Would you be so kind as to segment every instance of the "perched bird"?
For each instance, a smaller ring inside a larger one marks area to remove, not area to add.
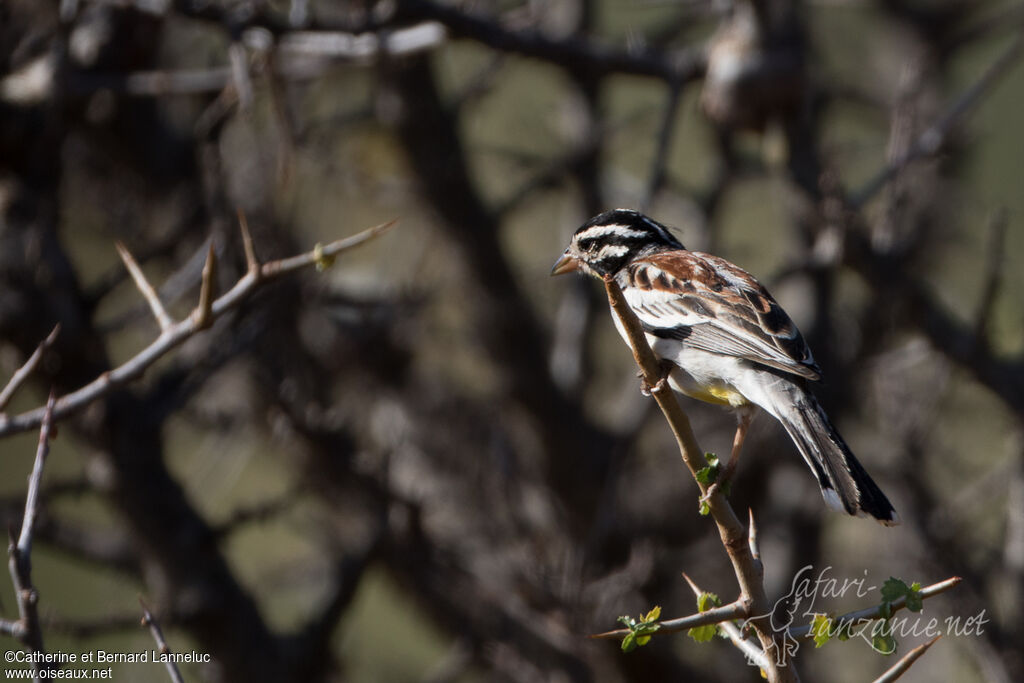
[[[669,386],[684,395],[735,410],[739,422],[726,477],[731,473],[757,406],[781,422],[816,478],[828,507],[853,515],[870,516],[886,525],[899,524],[899,518],[890,502],[860,464],[807,386],[822,374],[802,336],[790,317],[752,275],[722,258],[686,249],[662,224],[634,210],[616,209],[596,216],[581,226],[552,270],[553,275],[579,270],[599,278],[614,278],[640,322],[655,355],[667,366]],[[626,336],[617,316],[613,316],[620,335]]]

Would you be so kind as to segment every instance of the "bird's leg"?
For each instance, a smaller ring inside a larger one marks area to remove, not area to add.
[[[667,386],[667,382],[672,370],[676,366],[670,361],[662,359],[659,364],[660,377],[652,387],[647,381],[642,370],[639,374],[641,382],[641,393],[645,396],[650,396],[654,393],[660,392]]]
[[[705,503],[718,490],[727,486],[734,474],[737,466],[739,456],[755,411],[741,409],[737,414],[738,422],[735,434],[730,458],[725,467],[701,499]]]
[[[735,434],[730,458],[719,480],[724,487],[731,479],[735,472],[741,450],[754,414],[753,410],[745,409],[741,409],[738,413],[738,422]]]

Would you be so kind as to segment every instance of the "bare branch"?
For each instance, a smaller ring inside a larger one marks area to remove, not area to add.
[[[850,198],[849,203],[853,208],[860,208],[910,164],[922,158],[934,155],[942,149],[952,129],[963,117],[969,111],[979,103],[1000,77],[1006,73],[1016,60],[1024,43],[1024,38],[1018,36],[1009,46],[970,87],[966,89],[941,118],[923,132],[906,151],[893,160]]]
[[[418,24],[379,35],[373,32],[354,33],[342,31],[289,31],[282,36],[277,48],[279,56],[273,63],[275,74],[285,80],[304,81],[320,78],[336,61],[365,62],[385,56],[404,56],[436,48],[446,41],[447,33],[438,22],[425,21]],[[126,73],[77,72],[67,75],[66,87],[70,93],[86,95],[103,90],[140,97],[159,97],[220,92],[232,84],[240,107],[244,110],[253,98],[251,75],[254,70],[241,43],[232,43],[227,65],[196,69],[137,71]],[[52,58],[48,56],[32,62],[29,66],[0,79],[0,102],[16,106],[34,106],[53,97],[57,75]]]
[[[126,247],[118,240],[115,245],[128,271],[131,275],[137,287],[145,298],[162,332],[170,328],[174,323],[161,302],[157,293],[147,280],[140,267]]]
[[[40,485],[46,458],[49,452],[49,440],[54,416],[55,394],[51,391],[42,419],[37,450],[32,472],[30,476],[21,530],[17,541],[11,536],[9,548],[9,568],[15,591],[15,596],[18,607],[20,628],[13,628],[13,634],[33,652],[43,652],[43,642],[38,613],[38,594],[31,580],[31,551],[35,519],[37,515]],[[33,660],[33,670],[36,675],[49,667],[46,663]]]
[[[0,635],[9,636],[21,640],[24,636],[24,627],[21,621],[15,620],[0,619]]]
[[[49,442],[54,415],[55,393],[51,391],[42,420],[36,456],[32,472],[29,479],[29,483],[25,506],[25,511],[17,544],[18,553],[22,555],[25,568],[30,569],[30,555],[35,521],[38,513],[38,501],[44,464],[49,451]]]
[[[2,412],[20,386],[33,372],[47,349],[52,345],[60,331],[60,327],[58,323],[46,338],[39,344],[37,348],[21,367],[14,373],[7,384],[0,393],[0,414]]]
[[[628,306],[621,290],[615,280],[605,278],[605,285],[612,308],[625,330],[636,361],[648,385],[652,387],[651,395],[655,398],[676,438],[680,453],[707,503],[733,567],[741,590],[740,601],[747,606],[747,617],[769,613],[770,607],[763,583],[762,570],[751,554],[747,534],[728,501],[718,487],[706,487],[698,481],[697,472],[704,467],[703,452],[698,445],[687,416],[680,406],[671,390],[667,389],[662,377],[660,365],[647,342],[639,321]],[[770,681],[795,681],[796,677],[792,667],[787,664],[787,650],[775,640],[777,634],[754,619],[751,624],[755,630],[765,652],[772,652],[776,655],[767,658],[765,670]]]
[[[143,612],[141,624],[149,629],[157,646],[159,653],[163,655],[167,655],[172,653],[165,639],[158,622],[140,596],[139,602]],[[169,656],[165,662],[168,674],[173,683],[185,683],[175,661]]]
[[[895,664],[874,681],[873,683],[890,683],[898,679],[938,640],[943,636],[940,634],[931,639],[931,640],[916,647],[910,651]]]
[[[706,56],[703,48],[670,54],[644,49],[622,50],[575,38],[555,40],[536,32],[509,30],[496,21],[467,12],[457,7],[426,0],[402,0],[402,10],[412,16],[441,22],[453,35],[472,39],[495,49],[540,59],[562,67],[594,74],[623,73],[656,77],[675,83],[684,83],[703,74],[706,64]]]
[[[53,419],[60,419],[79,410],[115,388],[141,376],[149,367],[168,352],[203,329],[196,316],[190,316],[161,333],[151,344],[120,366],[103,374],[85,386],[58,399],[53,410]],[[210,304],[207,324],[240,304],[265,280],[307,267],[317,262],[317,256],[311,251],[300,255],[263,264],[259,276],[249,273],[239,279],[231,289]],[[365,230],[350,237],[335,241],[320,250],[321,258],[342,253],[382,234],[395,225],[397,220]],[[29,430],[40,426],[46,409],[41,407],[11,417],[0,415],[0,436]]]
[[[370,228],[350,237],[338,240],[322,247],[318,250],[312,250],[300,255],[262,264],[260,268],[260,275],[264,278],[270,278],[305,267],[316,264],[320,259],[332,257],[372,239],[388,231],[397,224],[397,219],[392,221]]]

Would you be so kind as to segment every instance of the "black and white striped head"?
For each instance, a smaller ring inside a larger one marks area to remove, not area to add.
[[[595,216],[580,227],[573,236],[569,246],[552,269],[552,276],[581,269],[599,278],[615,274],[628,262],[639,256],[668,249],[683,249],[683,245],[673,236],[665,226],[636,211],[627,209],[615,209]]]

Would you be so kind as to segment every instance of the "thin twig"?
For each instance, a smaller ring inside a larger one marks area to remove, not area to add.
[[[402,10],[410,16],[425,20],[435,20],[444,25],[453,36],[468,38],[497,50],[515,53],[549,62],[568,69],[578,69],[597,76],[616,72],[657,77],[675,83],[684,83],[703,74],[706,64],[704,47],[668,53],[646,49],[624,50],[577,38],[558,39],[550,38],[538,31],[510,30],[497,20],[464,10],[454,5],[426,0],[402,0]]]
[[[31,569],[30,557],[34,526],[38,512],[38,501],[44,464],[49,451],[49,441],[54,416],[55,392],[52,390],[45,406],[45,410],[41,425],[36,456],[32,472],[30,476],[23,520],[17,546],[17,550],[23,557],[26,569]]]
[[[137,287],[146,300],[162,332],[170,328],[174,323],[162,303],[157,293],[150,284],[136,261],[129,251],[121,242],[117,241],[115,245],[120,256]]]
[[[918,646],[911,650],[894,665],[883,673],[882,675],[875,679],[873,683],[891,683],[899,678],[938,640],[943,636],[941,634],[936,636],[929,641]]]
[[[658,628],[654,635],[678,632],[693,628],[715,624],[720,624],[727,621],[740,620],[746,618],[746,607],[742,602],[738,601],[732,603],[683,617],[654,622]],[[621,639],[632,631],[623,628],[587,636],[592,639]]]
[[[43,638],[38,615],[38,593],[33,585],[31,577],[31,552],[35,520],[37,516],[39,493],[43,470],[49,450],[49,442],[54,415],[55,395],[52,390],[42,417],[36,456],[29,481],[21,529],[17,541],[11,535],[9,549],[9,567],[19,613],[18,627],[14,628],[12,634],[34,653],[44,652]],[[50,667],[46,662],[33,660],[32,664],[37,680],[41,671]]]
[[[41,342],[33,353],[26,361],[12,376],[8,383],[0,393],[0,414],[4,410],[16,391],[34,370],[40,361],[45,352],[54,342],[60,330],[59,322],[46,338]]]
[[[149,367],[168,352],[202,330],[197,317],[189,316],[163,332],[149,345],[123,364],[103,374],[85,386],[59,398],[54,407],[54,419],[59,419],[80,410],[93,401],[105,395],[115,388],[141,376]],[[312,265],[318,261],[313,250],[301,255],[262,264],[258,274],[248,273],[238,280],[231,289],[211,303],[208,323],[236,307],[265,281]],[[329,244],[319,250],[320,258],[337,255],[382,234],[395,225],[396,221],[391,221]],[[0,415],[0,436],[30,430],[41,424],[46,408],[40,407],[12,417]]]
[[[365,230],[350,237],[335,241],[317,250],[312,250],[303,254],[292,257],[266,263],[260,265],[260,278],[270,278],[315,264],[324,258],[328,258],[359,245],[388,231],[396,224],[398,220],[393,220]]]
[[[12,637],[20,640],[24,634],[24,625],[18,620],[0,619],[0,635]]]
[[[618,284],[611,278],[604,280],[611,306],[626,332],[636,362],[643,372],[644,380],[653,388],[651,392],[666,418],[679,446],[680,453],[707,503],[735,572],[741,591],[740,601],[747,606],[747,617],[768,613],[770,609],[759,566],[752,557],[748,541],[748,536],[730,504],[717,486],[708,496],[708,489],[697,480],[697,472],[705,466],[703,452],[698,445],[687,416],[675,398],[673,392],[665,387],[660,365],[647,342],[639,321],[628,305]],[[794,681],[798,678],[787,661],[788,653],[775,639],[777,634],[755,619],[752,624],[765,652],[771,652],[776,655],[767,658],[765,670],[770,681]]]
[[[159,653],[163,655],[170,655],[172,652],[165,639],[158,622],[140,596],[139,602],[143,612],[143,616],[141,621],[141,625],[148,628],[157,646]],[[184,683],[184,680],[172,656],[165,658],[165,665],[169,676],[173,683]]]

